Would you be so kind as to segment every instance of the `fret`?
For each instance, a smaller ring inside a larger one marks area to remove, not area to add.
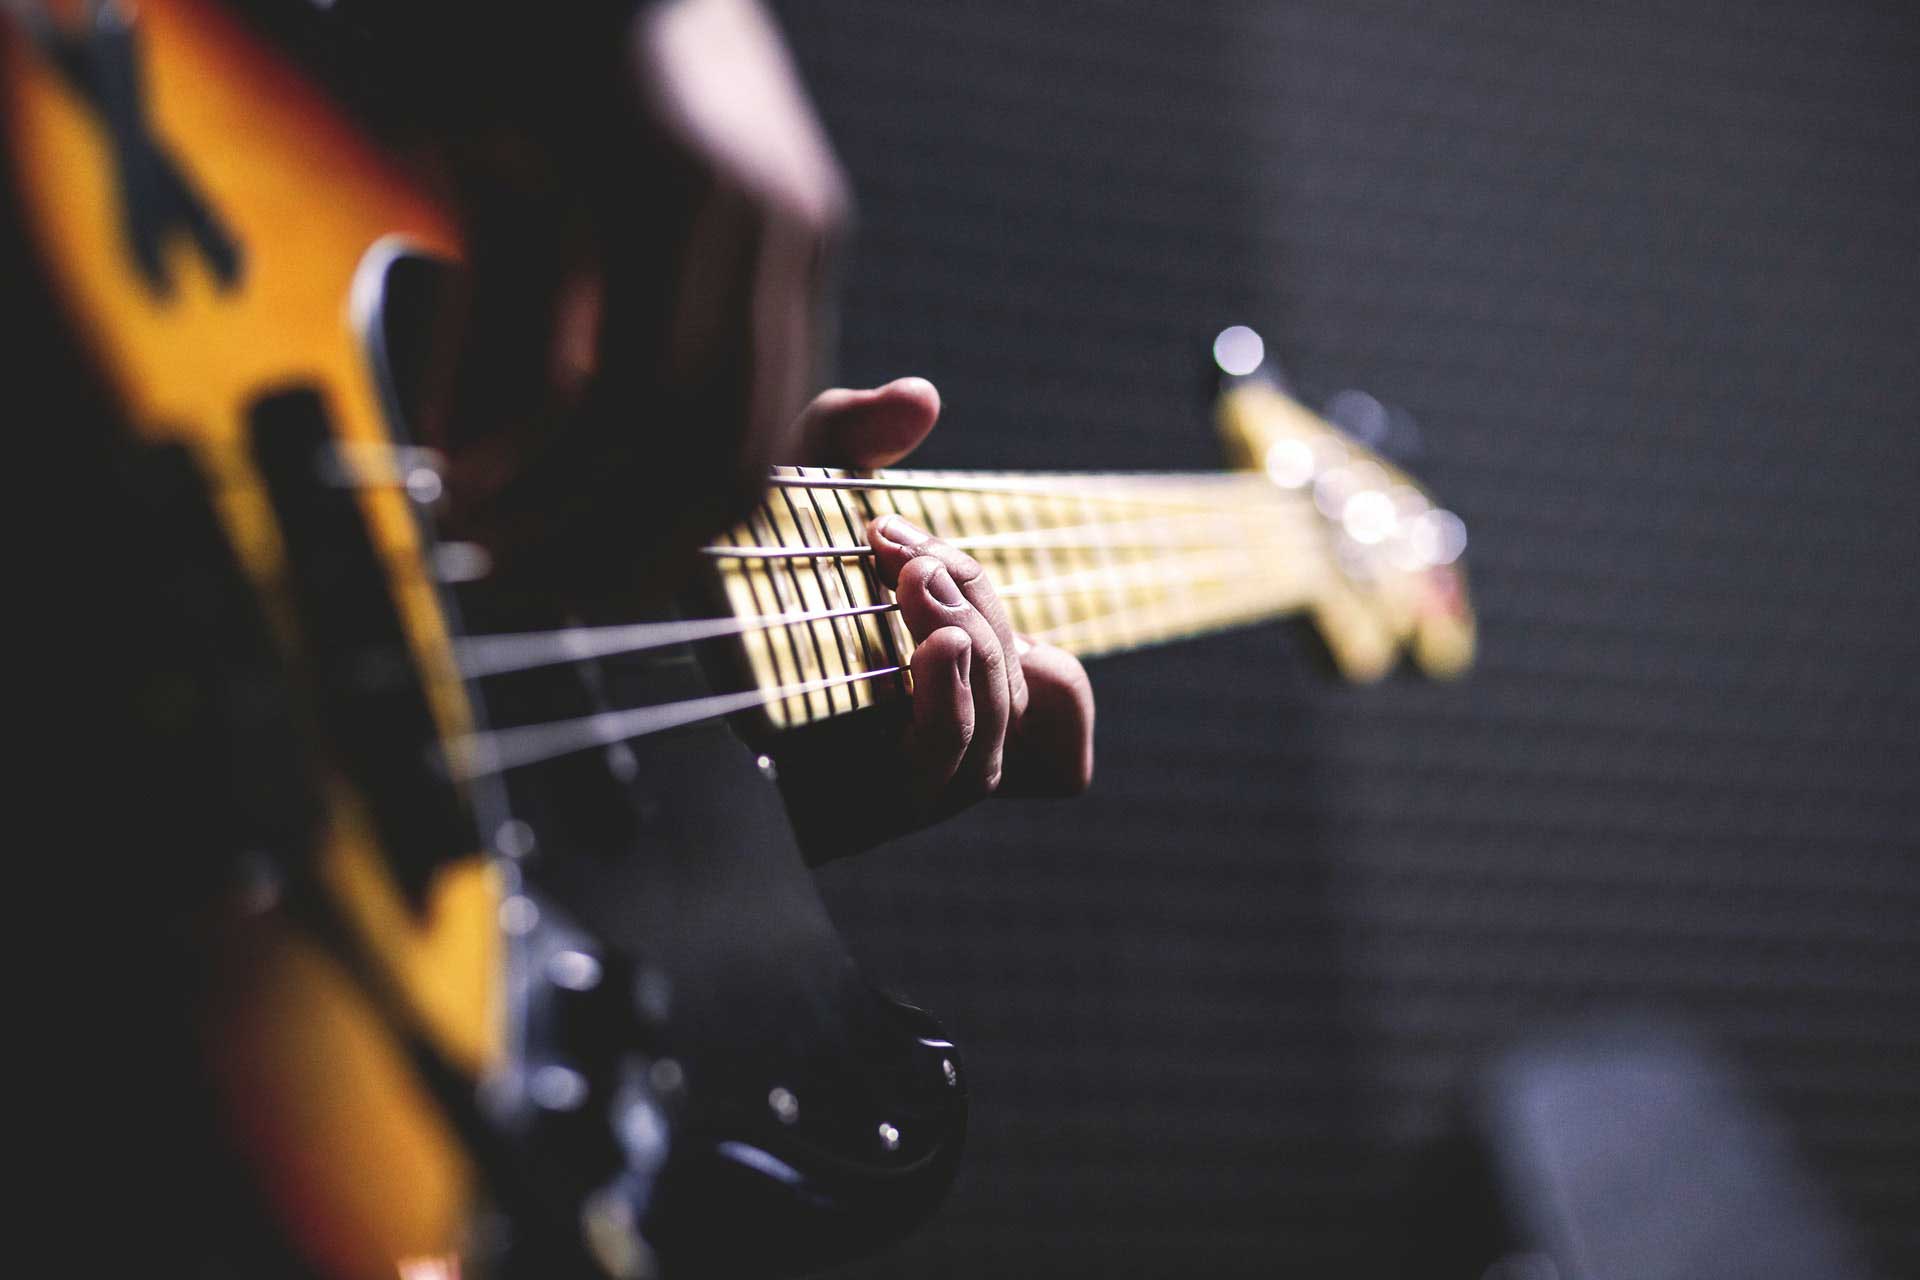
[[[1137,540],[1124,542],[1117,539],[1114,526],[1110,525],[1103,532],[1103,545],[1109,560],[1118,560],[1118,581],[1128,600],[1127,612],[1116,620],[1118,634],[1114,642],[1130,646],[1140,643],[1144,636],[1151,635],[1155,615],[1163,612],[1181,574],[1180,543],[1174,542],[1153,547],[1142,547]],[[1170,556],[1174,558],[1171,567],[1166,563]]]
[[[903,695],[912,696],[911,660],[914,644],[911,634],[898,611],[881,616],[878,622],[884,632],[886,648],[898,657],[896,664],[901,668],[899,687]],[[857,499],[866,514],[866,520],[871,521],[888,514],[897,514],[910,520],[915,517],[903,509],[901,498],[914,496],[909,491],[853,488],[842,491]],[[874,567],[867,563],[863,567],[878,598],[892,598],[879,581]],[[832,472],[833,477],[845,476],[845,472]]]
[[[1244,580],[1251,566],[1243,555],[1214,551],[1199,551],[1092,571],[1092,575],[1128,602],[1124,610],[1099,613],[1068,627],[1068,633],[1084,638],[1075,651],[1104,652],[1153,642],[1189,631],[1217,619],[1234,616],[1245,593]],[[1178,615],[1168,605],[1175,585],[1184,585],[1194,594],[1195,604]],[[1073,588],[1082,575],[1070,574],[1056,581],[1032,584],[1020,590],[1063,591]]]
[[[1177,562],[1173,572],[1161,574],[1154,584],[1161,589],[1157,609],[1142,611],[1126,640],[1130,645],[1163,642],[1230,609],[1233,598],[1244,590],[1256,567],[1251,556],[1242,552],[1224,566],[1211,566],[1219,571],[1211,575],[1182,573]],[[1243,545],[1236,535],[1237,505],[1224,501],[1204,517],[1178,526],[1176,544],[1183,549],[1212,546],[1234,548]]]
[[[983,535],[992,527],[985,515],[985,499],[984,495],[955,493],[948,496],[950,511],[948,531],[940,535],[952,543],[963,543],[974,535]],[[1004,557],[989,552],[983,556],[976,556],[989,576],[989,581],[998,584],[1007,565]]]
[[[1103,647],[1118,647],[1123,641],[1114,628],[1129,612],[1126,593],[1110,580],[1102,580],[1114,570],[1111,552],[1105,537],[1098,533],[1089,539],[1088,557],[1093,567],[1081,580],[1089,584],[1084,592],[1089,617],[1101,619],[1101,625],[1089,628]],[[1081,517],[1089,526],[1097,525],[1097,518],[1091,509],[1092,497],[1083,495],[1080,499]],[[1102,604],[1102,594],[1110,604]]]
[[[1073,527],[1073,514],[1070,507],[1055,496],[1042,496],[1033,500],[1042,535],[1034,551],[1035,576],[1052,576],[1073,566],[1077,535],[1057,533]],[[1026,606],[1031,632],[1067,624],[1078,616],[1072,600],[1064,597],[1052,597],[1041,601],[1032,601]]]
[[[1045,538],[1032,536],[1045,528],[1045,520],[1039,500],[1032,494],[996,494],[983,497],[988,529],[975,541],[991,545],[985,547],[969,546],[967,550],[976,555],[995,546],[1003,548],[995,582],[1004,580],[1011,584],[1047,576],[1053,571],[1046,566],[1046,548],[1040,544]],[[1030,632],[1036,629],[1038,620],[1049,608],[1049,602],[1030,600],[1024,603],[1014,602],[1008,604],[1010,619],[1016,630]]]
[[[747,633],[743,638],[751,672],[761,689],[788,688],[800,684],[798,663],[792,652],[790,635],[785,627],[770,627]],[[766,578],[766,561],[723,561],[723,576],[730,602],[741,616],[771,616],[782,612]],[[765,710],[777,729],[801,722],[805,710],[784,699],[768,702]],[[753,545],[759,540],[743,528],[731,532],[726,536],[731,545]]]
[[[1009,513],[1015,495],[994,493],[979,495],[974,519],[957,545],[968,554],[980,561],[992,582],[1013,581],[1030,575],[1018,549],[992,544],[993,535],[1015,526]]]
[[[1336,549],[1355,547],[1336,521],[1315,510],[1311,488],[1279,486],[1264,473],[1101,475],[891,471],[866,473],[782,467],[767,503],[715,550],[745,553],[713,560],[731,607],[739,614],[830,614],[891,601],[864,546],[868,522],[895,513],[981,560],[1018,630],[1085,656],[1133,648],[1293,613],[1310,612],[1331,630],[1344,669],[1361,677],[1379,672],[1429,622],[1425,580],[1393,569],[1384,550],[1359,549],[1380,582],[1353,578],[1334,560]],[[804,696],[774,695],[768,710],[777,728],[840,714],[910,690],[911,638],[897,610],[773,625],[745,639],[749,667],[764,692],[800,687]],[[844,682],[839,677],[895,667],[898,679]]]
[[[1016,612],[1021,630],[1030,634],[1046,629],[1063,625],[1071,620],[1071,609],[1065,600],[1056,596],[1026,601],[1018,606]],[[1028,498],[1032,517],[1028,528],[1047,531],[1064,527],[1064,515],[1058,503],[1045,498]],[[1060,557],[1056,555],[1053,537],[1043,534],[1031,550],[1033,577],[1052,576],[1060,572]]]
[[[787,623],[775,628],[787,638],[799,675],[799,683],[810,686],[806,691],[793,696],[799,707],[794,724],[804,724],[817,717],[824,718],[832,713],[831,691],[811,686],[829,675],[827,660],[814,623]],[[761,570],[781,613],[813,612],[826,606],[810,600],[793,559],[760,561]],[[781,518],[783,513],[773,500],[761,504],[749,519],[748,529],[763,545],[790,546],[800,542],[798,530]]]
[[[902,697],[911,694],[910,671],[911,646],[903,643],[897,612],[882,616],[861,618],[862,627],[879,651],[885,654],[885,664],[900,670],[892,685]],[[846,519],[850,542],[866,545],[865,524],[877,517],[873,494],[836,489],[833,493]],[[880,582],[872,560],[860,561],[856,567],[866,599],[877,603],[891,598]],[[862,509],[866,512],[864,519],[856,513]],[[869,690],[877,687],[868,682]]]
[[[775,572],[778,560],[764,560],[751,563],[750,571],[756,584],[769,599],[768,613],[778,617],[797,610],[790,583],[785,577]],[[811,654],[803,636],[796,635],[792,626],[782,625],[768,628],[790,660],[791,685],[804,686],[812,674]],[[782,546],[767,505],[763,503],[751,512],[741,534],[750,545]],[[787,709],[791,725],[804,724],[810,719],[805,694],[794,694]]]
[[[1130,615],[1152,603],[1153,589],[1184,579],[1199,583],[1232,582],[1251,569],[1250,561],[1241,553],[1220,549],[1205,549],[1138,560],[1122,564],[1110,564],[1049,579],[1033,579],[997,588],[1002,598],[1019,598],[1050,594],[1092,582],[1113,593],[1124,604],[1119,612]]]
[[[1127,511],[1119,522],[1103,526],[1087,521],[1083,509],[1051,522],[1034,521],[1035,530],[1059,530],[1063,536],[1034,538],[1042,547],[1071,546],[1105,550],[1104,557],[1078,556],[1073,569],[1009,581],[1009,609],[1025,615],[1035,606],[1080,598],[1089,584],[1104,585],[1115,606],[1106,607],[1097,599],[1074,618],[1055,609],[1048,623],[1022,627],[1052,642],[1069,642],[1077,651],[1094,652],[1157,642],[1246,618],[1265,616],[1299,607],[1298,592],[1262,590],[1275,582],[1273,566],[1295,562],[1299,547],[1283,545],[1298,538],[1299,509],[1273,502],[1269,491],[1259,486],[1250,492],[1179,493],[1180,498],[1213,500],[1217,509],[1210,514],[1147,515]],[[1128,540],[1116,545],[1111,530],[1119,530]],[[1203,560],[1198,553],[1211,549],[1216,558]],[[1090,538],[1089,532],[1107,532],[1103,539]]]
[[[818,557],[792,558],[785,560],[804,598],[817,590],[820,610],[832,612],[849,604],[843,591],[836,595],[829,573],[837,571],[837,561],[830,561],[825,569]],[[840,624],[846,619],[824,619],[810,624],[816,651],[822,657],[822,677],[829,678],[852,674],[855,667],[847,637]],[[795,498],[795,490],[781,489],[780,498],[795,530],[795,541],[788,546],[819,547],[827,538],[812,502],[812,491],[801,491],[804,500]],[[830,713],[856,709],[852,688],[843,684],[823,689]],[[822,645],[822,631],[829,642]]]
[[[838,490],[800,490],[823,531],[823,544],[831,546],[857,546],[861,541],[849,518],[843,495]],[[881,660],[877,634],[866,625],[871,620],[865,616],[840,619],[836,625],[842,639],[849,670],[871,671],[883,665],[898,665]],[[871,580],[857,561],[850,569],[846,558],[830,560],[829,592],[849,607],[872,604]],[[870,706],[875,697],[871,682],[858,682],[843,687],[852,690],[852,707]]]
[[[908,677],[904,674],[911,652],[897,650],[889,623],[890,615],[867,614],[855,620],[863,655],[870,669],[893,668],[903,673],[887,682],[863,681],[868,705],[909,693]],[[882,588],[870,556],[841,564],[851,596],[867,605],[891,603],[891,595]],[[832,501],[821,505],[830,513],[829,523],[850,546],[867,547],[864,523],[858,517],[853,503],[844,491],[831,490]]]
[[[1099,631],[1109,624],[1100,621],[1106,611],[1097,596],[1084,592],[1068,592],[1059,597],[1068,607],[1068,611],[1084,631]],[[1065,558],[1070,572],[1092,573],[1097,567],[1093,543],[1095,533],[1090,531],[1087,536],[1077,538],[1070,552]],[[1063,495],[1054,499],[1062,523],[1085,530],[1089,529],[1086,505],[1075,498]]]
[[[929,491],[899,490],[895,494],[895,499],[908,519],[922,529],[938,537],[945,537],[953,531],[953,521],[949,495],[941,492]]]
[[[900,489],[893,492],[893,496],[903,515],[921,529],[939,538],[952,531],[951,509],[947,504],[947,494],[929,490]],[[913,649],[914,642],[903,618],[895,615],[899,622],[899,634],[903,648],[910,654]],[[930,478],[939,473],[921,473]]]
[[[870,603],[867,578],[861,570],[861,562],[840,558],[813,561],[817,570],[822,573],[829,596],[845,602],[845,607]],[[845,617],[834,622],[848,671],[871,671],[883,665],[861,617]],[[857,542],[851,529],[845,526],[837,494],[828,490],[801,491],[816,526],[822,531],[823,540],[830,545],[848,545]],[[876,697],[872,682],[857,682],[846,686],[850,708],[855,709],[872,705]]]
[[[1054,514],[1054,527],[1087,527],[1082,508],[1068,496],[1055,494],[1045,501]],[[1060,593],[1051,597],[1072,626],[1083,624],[1094,615],[1087,598],[1074,593]],[[1066,572],[1086,571],[1092,567],[1088,539],[1080,536],[1064,549],[1064,554],[1055,557],[1056,563],[1064,562]]]
[[[938,537],[945,537],[949,543],[964,543],[972,535],[988,532],[980,526],[986,499],[978,493],[947,493],[947,529]],[[995,564],[989,560],[980,560],[988,575],[995,573]],[[993,577],[988,581],[999,581]]]
[[[952,536],[963,538],[968,534],[977,531],[981,522],[983,495],[965,490],[958,490],[944,495],[949,511],[948,523]]]
[[[845,684],[820,684],[850,672],[842,660],[843,646],[834,619],[818,619],[794,624],[806,638],[798,647],[804,663],[810,657],[814,668],[808,680],[817,686],[806,695],[810,716],[824,719],[855,706]],[[825,580],[816,557],[787,557],[769,564],[770,577],[791,590],[794,611],[814,614],[832,611],[840,607],[825,590]],[[770,498],[763,509],[773,528],[777,545],[791,548],[817,545],[823,536],[816,523],[793,499],[790,491],[780,490],[778,502]]]
[[[1247,382],[1226,390],[1215,409],[1221,432],[1242,470],[1222,473],[1055,474],[896,470],[867,472],[778,468],[771,485],[778,497],[717,549],[742,554],[712,557],[731,608],[752,626],[745,642],[748,664],[776,728],[866,706],[891,691],[910,692],[911,638],[863,543],[867,523],[895,513],[979,559],[1018,630],[1089,657],[1302,611],[1314,617],[1342,669],[1355,680],[1377,677],[1405,650],[1433,675],[1455,674],[1472,658],[1473,621],[1458,568],[1460,534],[1421,519],[1433,508],[1413,481],[1274,389]],[[1330,485],[1376,496],[1361,524],[1347,501],[1321,512],[1312,499]],[[834,678],[876,667],[899,680],[861,684]],[[758,617],[803,611],[806,622],[757,624]],[[871,601],[886,611],[866,616],[815,616],[856,613]]]
[[[1164,641],[1179,635],[1204,614],[1203,593],[1196,590],[1195,584],[1183,581],[1176,584],[1157,614],[1143,619],[1142,634],[1136,637],[1136,643],[1147,643]],[[1217,529],[1220,517],[1208,517],[1206,527]],[[1191,542],[1191,530],[1183,525],[1182,532]]]

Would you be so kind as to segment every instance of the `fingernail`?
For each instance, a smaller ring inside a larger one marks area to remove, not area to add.
[[[971,660],[971,646],[958,651],[953,660],[954,673],[958,684],[964,688],[969,687]]]
[[[929,540],[930,535],[921,530],[903,517],[896,515],[888,515],[876,526],[876,530],[881,537],[895,545],[910,549],[918,546]]]
[[[945,567],[940,565],[926,580],[927,591],[939,602],[949,608],[959,608],[967,602]]]
[[[1017,657],[1023,657],[1033,649],[1033,643],[1025,635],[1015,632],[1014,638],[1015,653]]]
[[[916,376],[908,376],[892,380],[880,390],[916,394],[925,394],[938,398],[938,392],[934,385],[927,378]]]

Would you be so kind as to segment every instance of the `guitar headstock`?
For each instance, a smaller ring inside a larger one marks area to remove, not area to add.
[[[1473,663],[1476,629],[1462,558],[1468,536],[1461,518],[1438,504],[1418,482],[1349,433],[1297,402],[1261,371],[1261,341],[1248,329],[1223,332],[1214,353],[1226,377],[1215,405],[1216,422],[1232,465],[1264,472],[1277,488],[1313,505],[1325,537],[1321,584],[1308,611],[1342,675],[1366,683],[1387,675],[1404,651],[1424,675],[1445,679],[1460,675]]]

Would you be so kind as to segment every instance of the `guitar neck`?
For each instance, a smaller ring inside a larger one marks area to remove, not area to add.
[[[457,654],[470,678],[694,642],[733,644],[738,658],[713,696],[477,735],[458,752],[464,776],[503,769],[716,716],[759,710],[777,733],[909,696],[912,641],[890,592],[876,577],[865,530],[874,519],[897,513],[981,560],[1020,631],[1083,657],[1113,653],[1305,612],[1341,674],[1353,682],[1377,681],[1405,657],[1431,678],[1457,677],[1472,663],[1477,630],[1461,562],[1466,528],[1405,475],[1268,385],[1244,378],[1221,393],[1215,412],[1237,470],[1211,473],[1020,473],[774,468],[767,493],[747,520],[704,549],[721,613],[672,621],[464,638]]]
[[[1084,657],[1119,652],[1291,614],[1325,600],[1336,581],[1328,532],[1305,491],[1278,488],[1261,472],[1111,474],[888,471],[857,473],[822,469],[776,468],[768,494],[750,518],[706,550],[729,607],[741,625],[746,661],[775,729],[787,729],[860,709],[906,691],[912,642],[886,588],[875,577],[863,530],[871,519],[897,513],[983,562],[1019,631]]]

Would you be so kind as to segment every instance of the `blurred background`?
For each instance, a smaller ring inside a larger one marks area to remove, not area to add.
[[[939,1011],[970,1054],[976,1112],[967,1165],[942,1215],[852,1276],[1382,1274],[1393,1265],[1405,1188],[1459,1122],[1461,1093],[1498,1048],[1583,1012],[1645,1010],[1711,1037],[1731,1057],[1886,1274],[1920,1274],[1920,352],[1920,15],[1907,0],[1481,4],[1367,0],[967,0],[838,0],[777,6],[860,195],[863,227],[848,269],[839,379],[853,386],[924,373],[945,391],[947,418],[917,463],[979,467],[1205,468],[1219,465],[1207,419],[1206,346],[1225,324],[1253,324],[1310,405],[1359,387],[1396,409],[1423,479],[1468,521],[1483,657],[1466,683],[1346,689],[1319,675],[1309,638],[1276,626],[1099,663],[1099,779],[1085,802],[989,805],[926,836],[823,872],[831,907],[869,973]]]

